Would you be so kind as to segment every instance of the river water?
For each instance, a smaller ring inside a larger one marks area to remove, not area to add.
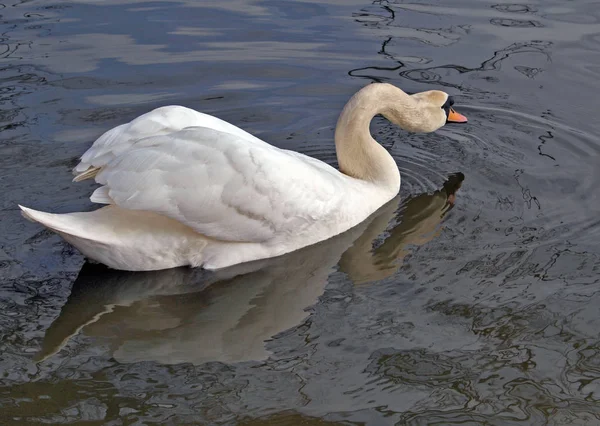
[[[600,425],[600,194],[600,108],[600,5],[592,1],[536,1],[508,3],[483,0],[428,1],[310,0],[303,1],[77,0],[69,2],[16,0],[0,8],[0,424],[24,424],[89,422],[95,424],[451,425]],[[20,217],[16,203],[55,213],[96,209],[89,199],[94,183],[72,183],[70,169],[95,138],[108,129],[161,105],[178,104],[216,115],[280,147],[297,150],[335,165],[333,130],[341,107],[356,90],[373,81],[388,81],[411,93],[438,88],[452,94],[470,123],[425,135],[409,134],[376,117],[372,134],[394,155],[403,176],[401,195],[360,226],[336,238],[279,258],[214,273],[184,268],[150,273],[122,273],[91,265],[63,240]]]

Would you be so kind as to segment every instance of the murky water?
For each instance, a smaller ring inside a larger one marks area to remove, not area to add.
[[[600,192],[600,149],[597,93],[600,89],[600,4],[591,1],[507,3],[481,0],[427,1],[310,0],[301,2],[222,0],[218,2],[128,0],[81,0],[68,3],[36,0],[2,4],[0,60],[0,277],[0,424],[28,424],[88,421],[97,424],[397,424],[600,425]],[[370,81],[389,81],[409,92],[440,88],[454,95],[470,123],[445,128],[432,135],[410,135],[377,118],[372,131],[396,159],[404,178],[400,196],[351,232],[287,256],[215,273],[184,269],[147,273],[122,273],[89,264],[61,239],[20,217],[15,203],[55,212],[94,209],[88,199],[93,183],[72,184],[70,170],[79,155],[104,131],[162,104],[181,104],[219,116],[276,145],[300,151],[334,164],[333,128],[341,108],[351,94]]]

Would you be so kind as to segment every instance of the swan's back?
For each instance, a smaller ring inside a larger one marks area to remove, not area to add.
[[[148,137],[166,135],[190,127],[201,127],[211,129],[241,137],[251,143],[266,144],[264,142],[242,129],[216,117],[181,106],[165,106],[153,110],[136,118],[130,122],[118,126],[106,132],[98,138],[88,150],[82,155],[80,163],[74,169],[74,174],[80,174],[91,168],[102,168],[121,154],[127,151],[139,141]]]

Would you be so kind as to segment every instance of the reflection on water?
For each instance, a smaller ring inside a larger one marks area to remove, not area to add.
[[[378,234],[383,231],[390,220],[389,214],[382,214],[373,219],[373,223],[367,231],[362,234],[342,256],[339,262],[340,269],[348,274],[349,278],[355,283],[361,283],[384,279],[393,275],[396,270],[401,266],[403,258],[410,253],[410,248],[423,245],[441,233],[442,229],[439,225],[446,214],[453,208],[456,198],[456,193],[465,177],[461,172],[450,176],[441,188],[432,193],[425,193],[410,197],[404,202],[400,214],[402,220],[387,233],[385,240],[373,249],[372,245]],[[392,206],[388,205],[383,210],[387,210]],[[367,255],[372,252],[371,256]]]
[[[213,273],[187,268],[182,268],[146,273],[129,273],[86,264],[75,281],[68,300],[46,332],[36,359],[41,362],[63,348],[71,337],[80,332],[108,340],[114,358],[120,362],[154,361],[166,364],[188,363],[199,364],[211,361],[236,362],[265,359],[268,355],[263,343],[280,332],[299,325],[307,315],[305,309],[314,304],[324,291],[328,277],[342,256],[340,268],[354,282],[374,281],[392,276],[399,267],[399,262],[410,251],[409,246],[423,245],[440,232],[439,223],[454,204],[457,191],[465,177],[460,173],[451,176],[441,189],[431,194],[421,194],[403,203],[401,222],[388,229],[385,241],[373,251],[372,242],[387,229],[398,208],[399,196],[388,203],[363,223],[334,238],[280,257],[235,266]]]
[[[595,0],[510,2],[482,1],[309,0],[301,1],[83,0],[67,1],[31,0],[0,4],[0,195],[0,424],[80,423],[113,424],[393,424],[600,425],[600,339],[600,218],[599,122],[595,95],[600,89],[600,10]],[[441,88],[454,95],[470,122],[465,126],[447,126],[430,135],[408,134],[377,117],[371,132],[395,158],[403,176],[400,197],[362,225],[337,238],[283,257],[214,274],[185,269],[144,274],[116,273],[84,263],[82,256],[59,238],[22,219],[15,204],[28,199],[44,210],[61,212],[94,209],[89,199],[93,183],[72,184],[70,169],[96,136],[155,107],[174,102],[221,117],[276,145],[300,151],[336,165],[333,136],[337,115],[351,94],[370,81],[388,81],[410,92]]]

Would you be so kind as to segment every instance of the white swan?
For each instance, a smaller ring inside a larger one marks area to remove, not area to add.
[[[84,155],[75,170],[77,180],[93,177],[101,186],[90,196],[93,202],[110,205],[92,212],[61,214],[44,213],[20,206],[25,217],[43,224],[60,235],[89,258],[116,269],[129,270],[156,270],[188,265],[212,270],[254,260],[278,256],[332,237],[360,223],[399,192],[400,175],[394,159],[370,136],[369,123],[376,114],[381,114],[404,129],[414,132],[432,132],[449,121],[465,122],[466,118],[452,110],[453,99],[442,91],[430,91],[409,95],[391,84],[372,84],[358,91],[344,107],[336,126],[335,141],[340,170],[300,153],[277,148],[220,119],[179,106],[159,108],[103,134]]]

